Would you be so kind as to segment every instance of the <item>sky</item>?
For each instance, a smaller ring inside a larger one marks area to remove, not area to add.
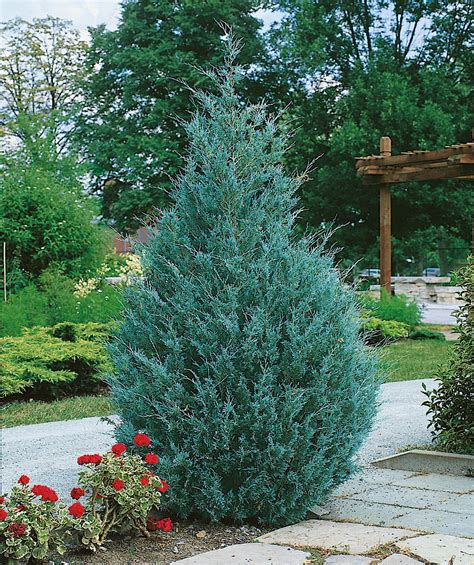
[[[87,27],[95,27],[105,22],[107,29],[115,29],[120,17],[120,0],[0,0],[0,21],[4,21],[19,17],[26,20],[30,20],[34,18],[43,18],[49,15],[72,21],[75,28],[79,30],[84,40],[88,38]],[[264,21],[264,30],[275,20],[280,19],[278,15],[273,14],[269,11],[260,10],[255,14]]]

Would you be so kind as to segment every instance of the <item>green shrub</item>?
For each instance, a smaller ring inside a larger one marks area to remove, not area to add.
[[[2,382],[2,397],[25,395],[29,398],[55,398],[70,394],[91,393],[98,389],[102,382],[102,374],[110,368],[110,362],[104,344],[111,330],[111,325],[95,324],[75,324],[66,323],[50,328],[39,327],[27,330],[19,337],[0,338],[0,378]]]
[[[31,328],[37,326],[51,326],[66,321],[76,323],[87,323],[92,322],[107,323],[121,316],[121,288],[109,285],[104,283],[84,297],[77,297],[74,293],[74,282],[66,278],[59,273],[53,274],[49,272],[41,277],[42,287],[29,285],[10,297],[9,303],[0,302],[0,336],[20,336],[23,328]]]
[[[407,325],[403,323],[394,321],[388,321],[373,317],[362,320],[361,330],[364,337],[364,341],[369,345],[386,343],[408,337],[409,333],[409,329]]]
[[[411,339],[417,340],[418,339],[431,339],[438,340],[442,341],[446,339],[445,335],[441,332],[435,331],[425,328],[418,328],[410,332],[409,337]]]
[[[233,88],[239,72],[229,66],[217,72],[220,95],[198,95],[203,107],[187,127],[191,155],[173,194],[174,207],[159,219],[157,229],[145,248],[142,261],[146,279],[127,289],[125,319],[111,347],[116,372],[110,377],[112,397],[122,421],[116,435],[128,444],[136,431],[145,430],[158,445],[163,476],[171,483],[169,506],[177,517],[196,515],[213,520],[254,521],[267,524],[287,524],[303,519],[309,509],[349,476],[353,468],[353,457],[369,430],[376,407],[377,383],[375,361],[359,337],[359,319],[352,290],[343,286],[332,268],[332,260],[313,239],[293,237],[295,196],[300,180],[286,177],[280,164],[286,141],[275,135],[277,127],[261,105],[245,107]]]
[[[437,376],[438,387],[432,391],[428,391],[423,384],[424,394],[428,397],[424,404],[428,409],[426,414],[430,415],[430,426],[434,439],[443,450],[470,454],[474,454],[474,303],[474,259],[472,255],[468,260],[468,265],[459,272],[459,281],[464,288],[461,297],[466,303],[456,311],[459,328],[459,338],[454,344],[448,361],[439,368]]]
[[[390,300],[383,296],[381,300],[377,300],[369,296],[360,293],[358,299],[363,309],[367,311],[367,317],[373,317],[388,321],[394,321],[403,323],[412,328],[421,323],[421,311],[418,305],[413,301],[409,299],[404,295],[392,296]]]

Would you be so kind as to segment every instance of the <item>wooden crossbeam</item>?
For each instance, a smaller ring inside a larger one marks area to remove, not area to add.
[[[388,170],[384,167],[378,167],[376,171],[374,167],[370,167],[362,173],[365,184],[378,184],[397,183],[415,181],[423,181],[447,179],[469,179],[474,177],[474,164],[454,164],[450,165],[444,164],[438,164],[437,166],[431,167],[403,167],[392,170]]]
[[[407,152],[403,154],[394,156],[380,156],[360,157],[356,158],[356,169],[370,165],[376,165],[380,166],[382,164],[388,166],[401,166],[411,164],[421,164],[433,162],[446,161],[450,158],[460,155],[465,155],[467,160],[468,156],[474,155],[474,143],[468,143],[459,145],[433,151],[411,152]]]

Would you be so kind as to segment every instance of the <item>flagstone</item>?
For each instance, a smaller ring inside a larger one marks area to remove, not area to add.
[[[397,528],[388,528],[351,523],[337,522],[326,520],[309,520],[279,529],[261,536],[258,541],[265,543],[273,543],[289,545],[297,547],[304,547],[330,549],[338,551],[345,551],[352,554],[361,554],[370,552],[379,545],[390,543],[409,537],[417,536],[419,532]]]
[[[255,543],[246,543],[229,546],[224,548],[204,553],[171,563],[171,565],[223,565],[224,563],[230,565],[304,565],[310,553],[283,546]]]
[[[432,534],[430,535],[420,536],[396,542],[396,545],[401,549],[406,550],[432,564],[439,565],[446,565],[452,558],[455,565],[472,565],[474,562],[474,540],[460,537],[447,535]]]
[[[380,565],[423,565],[421,562],[406,555],[402,554],[393,554],[380,562]]]

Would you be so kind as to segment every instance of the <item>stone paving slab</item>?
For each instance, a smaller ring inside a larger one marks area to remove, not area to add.
[[[353,499],[363,501],[388,505],[392,505],[399,508],[402,507],[402,511],[406,511],[406,509],[419,509],[437,505],[452,499],[453,494],[442,491],[416,489],[407,487],[395,487],[383,485],[352,496]],[[453,495],[457,497],[460,495]]]
[[[309,520],[273,531],[258,538],[259,542],[282,544],[297,547],[308,547],[328,549],[347,552],[353,554],[362,554],[370,552],[379,545],[390,543],[406,538],[416,536],[419,532],[405,529],[393,528],[388,528],[351,523],[336,522],[328,520]]]
[[[393,554],[380,562],[380,565],[423,565],[421,562],[403,554]]]
[[[171,565],[221,565],[225,564],[234,565],[304,565],[305,561],[310,554],[304,551],[296,550],[292,548],[275,545],[255,543],[244,543],[230,546],[220,549],[204,553],[171,563]]]
[[[399,480],[392,483],[395,486],[401,486],[421,489],[441,491],[451,493],[466,494],[464,493],[474,492],[474,478],[461,476],[445,475],[431,473],[429,474],[422,474]]]
[[[421,536],[397,542],[397,546],[427,561],[431,564],[440,565],[447,565],[452,557],[454,565],[472,565],[474,562],[474,541],[454,536],[433,534],[431,535]]]
[[[425,532],[432,533],[440,533],[453,536],[459,536],[469,538],[474,538],[474,513],[467,514],[444,512],[435,507],[418,510],[414,510],[392,521],[393,526],[405,527],[409,524],[414,529],[418,529]],[[474,562],[470,565],[474,565]]]
[[[334,555],[327,558],[324,562],[325,565],[369,565],[374,563],[374,559],[368,557],[349,555]]]
[[[395,520],[404,514],[404,510],[399,507],[386,504],[370,503],[363,501],[356,500],[352,498],[340,499],[332,500],[324,509],[330,511],[322,517],[331,520],[338,520],[343,516],[345,520],[354,522],[355,521],[366,525],[385,526],[391,526],[395,524]]]
[[[336,492],[324,505],[310,509],[319,518],[326,518],[331,520],[356,522],[367,525],[408,528],[426,533],[434,533],[467,537],[474,537],[474,479],[469,477],[450,475],[411,473],[412,472],[366,467],[363,472],[339,487]]]

